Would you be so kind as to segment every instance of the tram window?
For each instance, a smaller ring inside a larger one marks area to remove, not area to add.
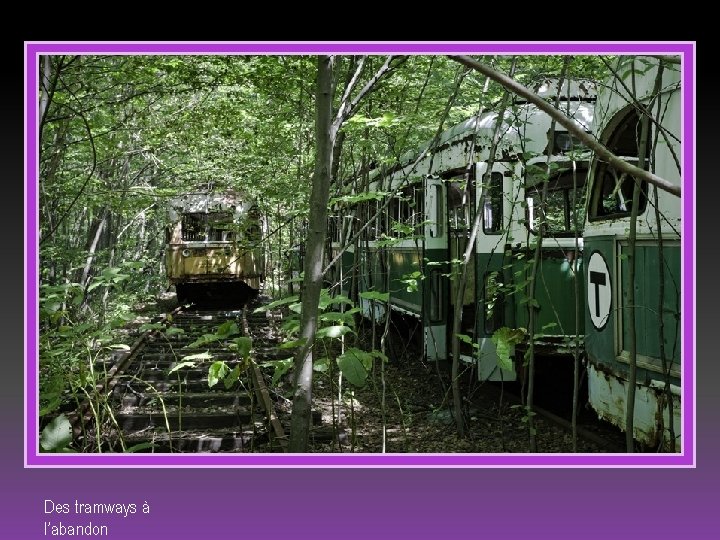
[[[556,131],[554,137],[554,150],[553,154],[564,154],[572,152],[588,151],[588,147],[585,145],[576,137],[567,132]]]
[[[503,220],[503,175],[498,172],[492,172],[488,185],[483,185],[483,232],[486,234],[500,234]]]
[[[430,276],[430,294],[429,317],[429,321],[434,323],[442,321],[442,305],[443,301],[441,271],[437,269],[432,269]]]
[[[386,217],[385,212],[380,211],[381,207],[384,203],[377,200],[371,208],[371,217],[375,216],[374,222],[375,228],[375,234],[374,238],[371,235],[371,239],[378,239],[382,238],[386,233]]]
[[[441,185],[436,185],[435,188],[436,194],[435,201],[436,207],[435,214],[437,237],[443,236],[443,215],[444,203],[443,190]]]
[[[596,168],[595,177],[593,204],[591,210],[591,219],[611,219],[630,215],[632,208],[632,200],[635,182],[633,177],[624,173],[620,173],[608,164],[602,163]],[[639,214],[643,213],[647,205],[647,183],[643,180],[640,187]]]
[[[443,186],[434,183],[431,187],[427,219],[427,223],[429,235],[430,238],[438,238],[443,236],[443,226],[442,222],[443,212]]]
[[[424,220],[424,191],[416,187],[413,190],[412,224],[415,229],[415,234],[422,235],[421,226]]]
[[[464,181],[451,181],[448,186],[448,206],[450,227],[453,229],[469,229],[472,225],[472,217],[474,194],[474,189],[468,190]]]
[[[233,224],[231,212],[217,212],[213,213],[207,214],[207,235],[208,241],[218,242],[219,241],[227,241],[231,239],[232,231],[230,230]]]
[[[389,215],[391,219],[391,234],[397,237],[402,238],[412,233],[414,226],[414,199],[412,187],[405,187],[393,198],[389,206]]]
[[[203,213],[190,213],[182,215],[182,241],[205,241],[206,217],[207,215]]]
[[[533,233],[537,233],[538,223],[543,222],[543,234],[555,236],[574,236],[575,218],[577,212],[577,225],[581,228],[584,218],[585,192],[584,187],[588,170],[581,169],[575,172],[565,171],[550,179],[544,207],[545,214],[543,219],[542,211],[543,205],[541,205],[544,181],[526,189],[526,199],[527,225]],[[575,201],[573,195],[574,185],[575,187]]]
[[[596,161],[592,196],[590,208],[590,220],[613,219],[630,215],[632,210],[632,200],[635,183],[635,179],[631,176],[620,172],[606,162]],[[619,156],[630,156],[630,162],[637,164],[637,158],[640,154],[639,143],[639,137],[642,130],[642,123],[638,112],[634,106],[628,106],[624,111],[618,114],[618,122],[607,136],[603,135],[600,139],[610,151]],[[643,181],[640,186],[639,215],[645,211],[647,204],[647,183]],[[651,156],[652,140],[649,136],[646,145],[646,166]]]
[[[233,232],[229,229],[232,227],[232,215],[229,213],[221,212],[212,214],[202,213],[191,213],[183,214],[182,219],[182,241],[231,241]]]

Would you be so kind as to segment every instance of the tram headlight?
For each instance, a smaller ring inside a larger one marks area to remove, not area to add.
[[[185,257],[189,257],[191,254],[191,250],[189,249],[184,249],[182,252],[182,256]]]

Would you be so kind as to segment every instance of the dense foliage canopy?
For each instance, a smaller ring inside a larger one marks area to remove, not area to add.
[[[111,343],[109,331],[131,318],[138,303],[151,298],[167,287],[163,266],[165,202],[171,195],[204,186],[243,191],[258,201],[271,229],[282,231],[270,238],[268,264],[271,269],[283,265],[281,254],[290,243],[302,241],[302,220],[307,213],[314,158],[315,57],[305,56],[43,56],[39,61],[40,149],[40,188],[41,414],[54,410],[69,380],[67,373],[78,374],[74,384],[83,385],[83,365],[98,343]],[[337,196],[349,188],[349,180],[377,164],[388,163],[432,138],[439,131],[499,103],[503,88],[444,56],[378,57],[340,56],[335,63],[333,101],[338,108],[354,76],[359,78],[352,91],[358,94],[386,62],[388,70],[342,125],[336,144],[332,191]],[[520,56],[513,78],[529,86],[544,76],[557,76],[564,62],[561,56]],[[573,57],[568,75],[601,80],[607,72],[604,57]],[[513,59],[509,57],[486,57],[481,60],[507,72]]]

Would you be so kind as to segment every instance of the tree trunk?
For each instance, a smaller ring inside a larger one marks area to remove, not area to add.
[[[460,338],[463,309],[463,302],[467,281],[468,264],[475,253],[475,243],[481,224],[483,212],[479,201],[475,211],[475,217],[468,241],[462,258],[454,309],[451,348],[452,354],[451,377],[451,386],[453,398],[453,408],[458,436],[462,438],[465,436],[465,425],[462,407],[462,399],[459,382],[460,344]],[[489,185],[498,144],[500,139],[499,135],[509,100],[510,93],[506,90],[503,95],[498,114],[498,119],[494,128],[487,166],[487,171],[484,176]],[[469,162],[474,163],[475,141],[473,139]],[[473,180],[474,170],[469,168],[467,180],[469,186]],[[479,123],[479,119],[483,109],[481,103],[478,108],[476,123]],[[514,58],[510,72],[514,73],[516,63]],[[487,80],[482,94],[487,90],[488,82]],[[469,205],[474,206],[475,201],[468,201]]]
[[[92,265],[97,249],[101,237],[104,229],[106,226],[109,212],[105,208],[98,223],[88,249],[88,254],[79,282],[86,289],[89,284],[88,280]]]
[[[322,283],[323,255],[326,232],[327,205],[329,197],[330,177],[334,136],[331,122],[332,100],[331,84],[334,58],[330,56],[319,56],[318,61],[318,68],[316,92],[316,144],[315,167],[310,202],[310,208],[306,255],[304,262],[304,275],[302,297],[301,328],[301,337],[304,341],[294,360],[295,368],[295,380],[289,449],[290,452],[306,452],[308,448],[311,414],[313,362],[312,350],[317,328],[318,306]]]
[[[536,300],[537,281],[542,263],[542,249],[547,216],[546,209],[549,185],[549,178],[544,183],[540,203],[540,214],[541,218],[536,232],[537,240],[528,288],[528,326],[529,342],[527,363],[528,367],[527,416],[529,430],[530,452],[537,452],[537,443],[533,409],[534,399],[535,349],[534,342],[537,329],[537,320],[539,305]],[[558,92],[555,98],[555,110],[559,108],[561,86],[566,79],[569,66],[572,57],[566,55],[558,83]],[[556,119],[552,117],[547,140],[554,141]],[[547,171],[548,177],[551,171],[550,165],[551,163],[552,151],[548,151]]]

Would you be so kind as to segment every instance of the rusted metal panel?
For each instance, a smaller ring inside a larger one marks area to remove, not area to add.
[[[634,411],[634,439],[653,449],[661,446],[666,452],[669,448],[669,410],[663,384],[654,380],[655,384],[645,385],[637,384]],[[617,426],[621,429],[625,430],[627,381],[616,372],[591,364],[588,369],[589,402],[599,417]],[[681,405],[680,390],[677,386],[672,394],[673,404],[673,427],[676,439],[676,450],[681,452]]]
[[[180,244],[179,246],[168,246],[168,268],[170,280],[209,281],[235,278],[258,277],[262,275],[263,269],[262,262],[255,252],[246,252],[238,255],[230,248],[209,249],[205,250],[199,249],[195,251]],[[189,253],[184,256],[183,252]]]

